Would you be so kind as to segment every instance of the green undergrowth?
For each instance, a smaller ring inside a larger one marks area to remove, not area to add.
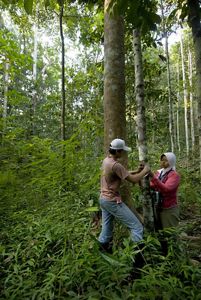
[[[97,209],[100,169],[100,159],[88,150],[82,148],[76,137],[72,137],[69,141],[62,143],[56,143],[49,140],[42,140],[34,138],[28,142],[16,141],[5,144],[0,153],[2,160],[0,168],[0,194],[1,198],[0,215],[0,299],[16,300],[85,299],[95,300],[106,299],[149,299],[153,300],[186,299],[201,300],[201,270],[200,265],[192,265],[184,243],[179,238],[180,232],[167,232],[165,236],[145,234],[143,253],[145,264],[139,275],[131,276],[133,265],[140,250],[128,239],[128,233],[117,224],[113,248],[113,254],[100,253],[97,239],[101,226],[95,227],[92,220],[93,212]],[[160,238],[168,239],[169,251],[166,257],[161,250]],[[185,196],[186,190],[183,186],[186,181],[182,182],[181,198],[186,208],[191,203]],[[191,185],[188,180],[188,191],[190,196]],[[199,191],[194,189],[196,195],[199,199]],[[195,198],[191,198],[193,203],[198,203]],[[64,148],[66,155],[62,156]]]
[[[141,278],[129,278],[135,256],[139,252],[139,248],[131,243],[128,238],[122,239],[122,245],[113,244],[113,254],[100,253],[96,239],[98,231],[94,231],[90,219],[90,215],[82,201],[75,192],[68,192],[61,198],[50,202],[48,206],[32,210],[20,210],[13,213],[12,218],[13,222],[9,224],[9,228],[4,227],[1,233],[1,278],[0,285],[1,295],[0,299],[79,299],[201,299],[201,268],[190,264],[183,244],[177,240],[177,233],[167,233],[169,237],[169,253],[166,257],[161,253],[160,242],[160,236],[145,235],[143,254],[145,261],[145,265],[141,272]]]

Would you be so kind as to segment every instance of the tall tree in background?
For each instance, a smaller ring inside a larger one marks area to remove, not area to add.
[[[198,126],[198,133],[199,147],[200,167],[200,175],[201,173],[201,50],[200,52],[201,46],[201,27],[200,20],[201,22],[200,13],[200,1],[198,0],[188,0],[188,20],[189,24],[192,29],[193,40],[194,44],[195,54],[196,77],[197,107],[197,114],[198,118],[197,122]]]
[[[32,127],[31,130],[32,135],[35,135],[35,119],[37,100],[37,87],[36,89],[37,81],[37,70],[38,52],[38,9],[36,4],[36,19],[34,20],[33,31],[34,48],[33,51],[33,84],[32,97],[31,122]]]
[[[4,88],[3,105],[3,134],[5,133],[6,129],[6,124],[8,104],[8,96],[9,80],[9,62],[7,58],[6,57],[4,64]]]
[[[189,156],[189,137],[188,120],[188,97],[187,84],[186,79],[185,62],[184,54],[183,43],[182,33],[181,31],[180,40],[181,58],[182,67],[183,91],[184,109],[184,115],[185,133],[186,149],[187,159]]]
[[[2,142],[3,140],[3,136],[6,130],[6,124],[8,104],[8,96],[9,78],[9,61],[7,57],[5,56],[3,60],[3,87],[4,85],[3,92],[3,111],[2,115],[3,119],[2,130]],[[4,27],[4,22],[2,17],[0,13],[0,29],[3,29]]]
[[[190,45],[188,43],[188,70],[189,84],[189,88],[190,108],[190,124],[191,140],[191,144],[192,152],[194,152],[195,141],[194,126],[194,103],[193,98],[194,100],[193,93],[193,73],[192,58],[192,54],[190,49]]]
[[[177,76],[177,95],[176,112],[176,128],[177,144],[177,148],[180,154],[181,149],[180,138],[180,124],[179,120],[180,114],[180,74],[179,63],[178,61],[176,69],[177,71],[176,70]]]
[[[62,50],[61,55],[62,59],[61,62],[61,66],[62,70],[61,77],[62,86],[61,87],[62,100],[61,119],[61,139],[64,140],[66,139],[66,126],[65,122],[66,112],[66,103],[65,84],[65,46],[63,30],[63,18],[64,6],[64,2],[63,0],[59,0],[58,2],[60,6],[60,13],[59,17],[60,23],[60,30],[61,46]]]
[[[165,19],[164,10],[163,1],[161,0],[160,3],[162,19],[162,24],[163,34],[165,41],[165,52],[167,71],[167,78],[168,94],[168,98],[169,116],[169,132],[171,148],[172,152],[174,152],[174,143],[175,145],[174,137],[174,133],[173,126],[174,128],[173,115],[173,104],[172,97],[171,78],[170,67],[169,50],[168,37],[168,33]]]

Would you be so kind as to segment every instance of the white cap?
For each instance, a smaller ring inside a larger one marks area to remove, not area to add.
[[[121,139],[115,139],[111,142],[110,147],[110,149],[117,150],[131,151],[131,148],[126,146],[125,143],[125,141]]]

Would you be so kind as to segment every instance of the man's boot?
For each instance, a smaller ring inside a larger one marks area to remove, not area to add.
[[[139,243],[138,246],[139,250],[141,251],[137,253],[134,258],[136,260],[133,263],[133,267],[131,273],[131,275],[132,279],[139,278],[140,278],[141,274],[141,270],[146,263],[145,258],[144,260],[143,252],[142,252],[144,247],[144,243]]]
[[[100,243],[99,250],[102,252],[106,252],[110,254],[112,254],[112,241],[105,243]]]

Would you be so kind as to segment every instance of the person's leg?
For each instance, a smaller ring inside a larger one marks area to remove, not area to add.
[[[113,233],[113,223],[114,217],[108,210],[110,204],[108,200],[100,199],[100,204],[102,212],[102,229],[100,235],[98,239],[101,244],[109,243],[112,239]]]
[[[115,217],[120,221],[129,229],[131,233],[131,237],[134,242],[138,242],[137,245],[139,252],[135,254],[132,267],[131,272],[129,276],[130,280],[132,280],[136,278],[140,278],[140,269],[145,265],[145,261],[142,250],[143,250],[144,246],[143,242],[141,242],[143,238],[143,227],[140,221],[139,220],[131,210],[123,203],[119,204],[117,204],[117,208],[116,212]]]
[[[134,242],[138,242],[142,240],[143,238],[143,227],[140,221],[139,220],[131,210],[122,202],[123,203],[117,204],[116,214],[115,212],[115,217],[123,223],[129,229],[131,233],[131,237]]]

